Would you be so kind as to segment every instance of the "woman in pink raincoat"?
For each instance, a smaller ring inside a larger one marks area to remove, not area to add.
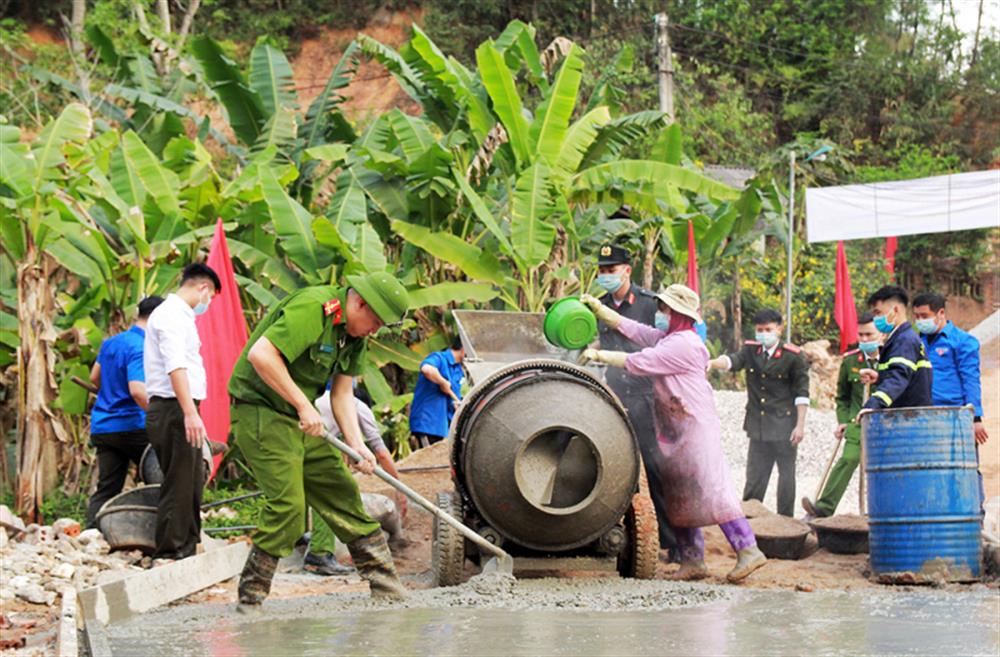
[[[623,317],[594,297],[584,295],[583,300],[601,321],[645,349],[631,354],[590,349],[583,352],[586,359],[624,368],[633,375],[652,377],[654,385],[657,438],[662,457],[660,466],[667,491],[667,515],[678,542],[682,566],[672,577],[679,579],[701,579],[709,574],[704,561],[704,541],[700,527],[718,524],[737,555],[737,564],[727,577],[732,582],[741,581],[766,563],[767,559],[757,546],[755,537],[743,513],[731,481],[721,442],[721,425],[714,401],[713,391],[705,376],[710,355],[693,327],[700,320],[698,294],[686,286],[674,284],[658,295],[659,305],[655,328]]]

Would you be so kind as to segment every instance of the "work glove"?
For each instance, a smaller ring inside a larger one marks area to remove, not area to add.
[[[589,294],[583,294],[580,299],[595,315],[597,319],[613,329],[617,328],[621,321],[621,315],[603,303],[598,299]]]
[[[581,359],[584,363],[590,361],[604,363],[611,366],[624,368],[628,354],[625,352],[601,350],[589,348],[585,350],[581,355]]]

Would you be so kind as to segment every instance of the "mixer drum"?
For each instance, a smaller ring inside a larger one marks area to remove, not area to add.
[[[456,423],[460,478],[481,517],[505,538],[534,550],[563,551],[586,545],[602,535],[622,518],[638,485],[639,459],[634,433],[623,408],[601,383],[582,369],[563,362],[539,361],[506,368],[472,392]]]

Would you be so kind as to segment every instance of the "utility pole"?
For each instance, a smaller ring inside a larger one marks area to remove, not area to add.
[[[659,100],[660,110],[666,114],[671,123],[675,120],[673,97],[673,71],[668,29],[668,17],[665,12],[655,15],[659,89]]]
[[[786,342],[791,342],[792,322],[793,266],[792,261],[793,256],[794,228],[795,186],[795,170],[796,154],[793,148],[789,154],[789,201],[787,247],[786,307],[785,323],[786,327]]]

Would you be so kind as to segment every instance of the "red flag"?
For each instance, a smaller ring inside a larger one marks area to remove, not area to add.
[[[221,217],[217,223],[206,264],[218,274],[221,281],[221,292],[215,296],[207,311],[195,319],[202,342],[200,352],[205,366],[207,379],[207,396],[200,406],[200,413],[210,440],[227,443],[230,425],[230,400],[227,389],[229,379],[235,364],[248,339],[248,332]],[[222,454],[214,458],[213,474],[221,461]]]
[[[894,276],[895,272],[894,270],[895,254],[898,245],[896,236],[886,238],[884,255],[885,259],[885,268],[887,272]]]
[[[858,326],[856,308],[851,286],[849,271],[843,241],[838,242],[835,279],[835,295],[834,318],[840,329],[840,350],[843,354],[850,344],[857,342],[857,332]]]
[[[694,233],[693,222],[688,219],[688,259],[687,286],[697,293],[699,293],[698,276],[697,257]]]

